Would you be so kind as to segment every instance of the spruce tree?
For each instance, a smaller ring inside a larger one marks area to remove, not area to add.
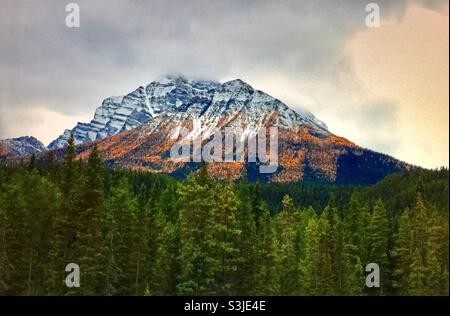
[[[101,232],[100,214],[103,198],[103,164],[98,149],[94,146],[88,158],[83,180],[78,182],[81,186],[80,208],[76,228],[76,242],[74,245],[74,251],[81,268],[81,281],[83,284],[82,290],[84,294],[91,295],[96,294],[97,284],[100,274],[100,268]]]
[[[149,243],[152,242],[150,238],[150,215],[147,208],[144,203],[138,201],[137,206],[136,223],[132,230],[132,238],[133,240],[130,246],[130,267],[133,271],[134,287],[134,295],[139,295],[144,294],[149,282],[148,278],[150,273],[150,266],[148,263],[150,260],[150,250]]]
[[[293,295],[298,294],[301,282],[300,277],[301,275],[299,269],[300,254],[297,250],[301,247],[299,243],[302,238],[297,235],[299,227],[298,228],[299,212],[290,196],[286,195],[282,199],[283,209],[275,218],[275,229],[277,241],[277,246],[278,252],[277,256],[280,287],[280,294],[285,295]]]
[[[318,261],[316,275],[316,294],[321,295],[335,295],[337,291],[336,277],[336,273],[333,269],[333,254],[335,247],[330,236],[330,231],[332,231],[330,224],[325,213],[322,213],[318,221],[318,234],[319,238],[318,251],[319,256]]]
[[[273,224],[269,209],[265,202],[261,202],[257,207],[259,216],[258,218],[257,227],[258,227],[256,240],[257,240],[255,247],[256,249],[256,259],[255,264],[256,274],[254,286],[254,295],[275,295],[279,293],[279,289],[277,277],[278,276],[276,262],[277,262],[275,244],[275,238],[273,230]]]
[[[206,170],[206,165],[200,170],[204,170],[198,175],[191,173],[185,183],[181,183],[177,191],[181,206],[180,219],[181,254],[180,256],[181,264],[183,268],[180,282],[177,287],[178,294],[189,294],[194,295],[207,294],[211,284],[214,283],[214,277],[215,269],[211,268],[210,251],[210,244],[213,237],[211,227],[215,202],[210,180]]]
[[[6,243],[7,220],[4,208],[3,210],[4,201],[5,197],[0,192],[0,295],[5,296],[8,289],[8,283],[10,267],[7,256],[6,251],[7,244]]]
[[[324,241],[324,250],[327,252],[323,255],[330,257],[333,274],[331,278],[331,285],[333,289],[330,294],[339,294],[341,295],[345,293],[346,285],[346,274],[348,270],[344,239],[344,231],[342,222],[338,214],[338,211],[333,202],[325,208],[325,209],[322,215],[326,220],[327,225],[323,226],[327,228],[326,235],[327,241]]]
[[[392,275],[393,279],[393,285],[396,294],[403,295],[407,295],[409,286],[408,279],[410,271],[412,255],[411,252],[411,228],[410,212],[407,208],[400,216],[398,220],[398,228],[396,233],[394,236],[394,246],[391,252],[391,256],[394,264]]]
[[[180,274],[178,263],[179,250],[178,233],[176,225],[167,220],[163,213],[160,211],[156,218],[157,225],[160,229],[157,240],[155,241],[157,244],[155,265],[153,271],[153,278],[152,283],[154,287],[152,292],[156,295],[175,295],[177,290],[176,286],[179,280],[179,272]]]
[[[131,245],[133,235],[132,228],[135,224],[136,210],[136,200],[129,197],[129,188],[127,178],[121,178],[117,186],[113,188],[111,196],[105,201],[103,213],[105,231],[102,248],[101,257],[102,275],[101,290],[104,295],[127,295],[133,293],[135,282],[135,269],[130,265],[131,251]]]
[[[239,202],[235,194],[233,184],[229,183],[224,185],[219,185],[215,188],[216,204],[213,210],[213,215],[211,223],[212,238],[209,242],[210,250],[213,255],[209,258],[212,269],[217,269],[215,272],[215,279],[218,284],[211,287],[216,294],[229,295],[235,293],[240,289],[233,287],[235,280],[238,275],[236,271],[239,265],[239,245],[242,245],[240,237],[241,232],[236,216],[237,211],[239,206]],[[213,267],[217,264],[217,268]]]
[[[442,240],[442,236],[446,234],[441,227],[448,231],[448,226],[443,225],[440,221],[435,221],[436,215],[427,208],[426,203],[423,199],[420,192],[417,197],[416,205],[411,212],[411,230],[410,251],[411,257],[409,274],[407,279],[408,285],[408,295],[445,295],[448,291],[448,249],[442,251],[442,242],[448,246],[448,241]]]
[[[181,256],[183,269],[181,282],[178,286],[178,292],[182,294],[227,294],[233,291],[232,285],[238,264],[237,259],[239,236],[240,232],[236,218],[236,214],[239,204],[231,184],[222,185],[213,183],[209,177],[205,163],[198,174],[191,174],[185,184],[180,186],[178,192],[181,201],[180,222],[181,246]]]
[[[369,217],[368,207],[362,204],[359,194],[354,193],[351,197],[346,214],[345,225],[345,252],[346,260],[345,285],[346,293],[349,294],[356,295],[361,294],[364,285],[363,270],[363,265],[367,264],[366,240],[366,233]]]
[[[319,295],[322,293],[321,288],[321,279],[322,273],[321,268],[321,255],[320,251],[321,239],[321,233],[318,220],[316,216],[311,216],[308,220],[305,232],[305,236],[304,251],[305,255],[301,262],[301,271],[302,271],[304,286],[304,295]]]
[[[250,193],[250,188],[246,178],[244,178],[240,183],[238,192],[239,204],[236,216],[237,225],[240,232],[237,243],[238,255],[236,279],[234,282],[236,289],[239,289],[239,295],[250,295],[254,293],[255,283],[257,282],[256,278],[257,268],[257,238],[256,225],[254,215],[254,207],[252,204],[252,199]]]
[[[47,266],[47,257],[49,235],[51,234],[51,220],[59,203],[59,194],[55,186],[39,175],[37,169],[17,174],[5,188],[0,201],[2,205],[0,214],[2,218],[1,229],[2,235],[2,254],[0,259],[4,260],[3,267],[5,275],[0,278],[8,289],[7,294],[24,295],[36,295],[42,293],[41,284],[45,277],[45,270]]]
[[[388,254],[389,250],[390,230],[390,220],[389,215],[381,200],[378,200],[374,205],[367,233],[367,239],[368,259],[369,263],[377,263],[380,269],[380,288],[374,288],[368,289],[370,294],[385,294],[388,290],[390,285],[389,275],[390,277],[390,262]]]

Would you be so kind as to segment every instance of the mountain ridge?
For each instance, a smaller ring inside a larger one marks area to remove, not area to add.
[[[182,78],[170,78],[162,83],[150,83],[149,96],[156,93],[159,104],[163,104],[168,108],[139,126],[95,142],[103,156],[109,165],[160,173],[166,173],[179,177],[184,177],[190,172],[197,169],[200,164],[193,162],[175,162],[170,157],[170,149],[176,142],[184,139],[173,139],[173,133],[183,128],[190,132],[184,140],[191,140],[199,135],[203,135],[203,146],[211,139],[215,131],[223,131],[230,127],[241,131],[249,138],[256,138],[259,128],[278,127],[279,165],[274,174],[261,174],[258,170],[262,162],[249,163],[248,158],[242,162],[213,162],[209,164],[210,173],[217,178],[237,179],[245,175],[251,180],[283,182],[373,183],[390,173],[407,169],[411,166],[392,157],[363,148],[342,137],[335,135],[328,130],[326,125],[309,112],[296,112],[279,100],[256,89],[239,79],[226,82],[222,84],[214,82],[195,82],[190,87],[199,90],[193,94],[186,90],[186,80]],[[85,159],[94,143],[88,142],[80,146],[79,157]],[[204,85],[213,85],[214,94],[208,93],[210,89]],[[150,105],[155,99],[149,98]]]
[[[244,161],[211,162],[208,166],[210,172],[215,178],[238,179],[245,175],[252,181],[260,180],[270,182],[318,182],[363,184],[376,182],[388,174],[404,170],[409,170],[412,166],[387,155],[363,148],[344,138],[331,133],[325,124],[308,111],[295,111],[278,99],[256,89],[240,79],[231,80],[223,83],[201,80],[189,80],[180,76],[166,76],[145,86],[141,86],[125,96],[110,97],[105,99],[95,111],[94,118],[88,123],[79,123],[71,130],[67,130],[50,144],[49,148],[61,156],[68,139],[73,135],[75,141],[78,158],[86,158],[94,144],[98,147],[106,163],[112,166],[170,174],[176,177],[184,177],[199,167],[199,162],[175,161],[171,158],[171,148],[178,142],[190,143],[201,135],[201,144],[205,145],[214,138],[216,132],[222,132],[228,128],[238,131],[246,141],[257,138],[260,131],[273,127],[277,129],[278,151],[275,173],[261,174],[260,167],[265,164],[259,159],[255,162],[248,159],[248,143],[244,151],[245,157]],[[182,130],[187,131],[187,135],[181,135]],[[224,150],[220,155],[225,156]]]
[[[23,137],[5,139],[0,141],[0,161],[7,159],[7,158],[22,157],[28,156],[42,152],[46,150],[46,147],[39,140],[32,136],[21,136]]]
[[[76,144],[102,139],[116,134],[123,131],[132,129],[164,113],[182,111],[187,104],[183,104],[183,98],[190,97],[195,105],[214,103],[214,97],[219,98],[225,93],[254,94],[269,97],[285,106],[290,110],[324,129],[328,129],[326,124],[317,119],[311,112],[294,111],[278,100],[259,90],[255,90],[251,86],[240,79],[232,80],[222,83],[204,80],[189,80],[181,76],[166,76],[158,81],[154,81],[146,86],[141,86],[125,96],[107,97],[95,111],[94,118],[88,123],[79,122],[72,130],[65,130],[63,134],[49,144],[47,148],[52,149],[64,147],[72,133]]]

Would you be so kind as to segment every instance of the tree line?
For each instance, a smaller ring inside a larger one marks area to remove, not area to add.
[[[29,165],[0,167],[0,294],[5,295],[448,295],[448,208],[442,207],[441,201],[425,200],[427,182],[414,187],[414,203],[403,209],[390,209],[402,203],[370,197],[379,187],[374,186],[368,191],[352,190],[344,200],[338,195],[330,195],[323,208],[299,205],[296,185],[279,199],[276,210],[267,198],[271,185],[255,185],[243,180],[239,182],[216,181],[209,176],[206,164],[183,180],[139,172],[115,170],[104,166],[99,153],[95,146],[86,161],[76,159],[73,140],[68,145],[63,161],[56,161],[51,151],[44,163],[37,163],[34,158]],[[81,273],[80,288],[68,288],[64,281],[67,274],[65,268],[68,263],[78,263]],[[367,288],[365,265],[376,262],[380,267],[381,283],[380,288]],[[284,191],[279,187],[273,185],[274,190]]]

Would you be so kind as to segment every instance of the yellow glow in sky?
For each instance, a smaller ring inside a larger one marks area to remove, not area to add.
[[[356,34],[347,44],[346,49],[352,61],[356,76],[371,93],[382,98],[392,99],[397,106],[396,113],[396,133],[400,141],[393,155],[398,158],[409,162],[413,161],[421,166],[432,168],[449,164],[449,17],[448,4],[441,13],[417,6],[411,6],[403,18],[381,19],[381,24],[379,28],[369,28]]]

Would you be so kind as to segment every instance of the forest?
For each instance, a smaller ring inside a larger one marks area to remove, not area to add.
[[[64,159],[57,161],[51,151],[45,159],[32,159],[25,163],[0,167],[0,295],[321,295],[449,295],[449,240],[448,221],[449,173],[447,169],[433,170],[418,169],[391,175],[373,185],[361,186],[293,183],[285,184],[248,182],[245,178],[239,181],[218,181],[209,177],[206,164],[183,180],[159,174],[109,168],[105,166],[95,146],[86,160],[76,159],[73,141],[68,145]],[[369,263],[377,263],[380,268],[381,287],[366,288],[364,267]],[[80,268],[80,288],[70,288],[64,283],[67,263],[77,263]]]

